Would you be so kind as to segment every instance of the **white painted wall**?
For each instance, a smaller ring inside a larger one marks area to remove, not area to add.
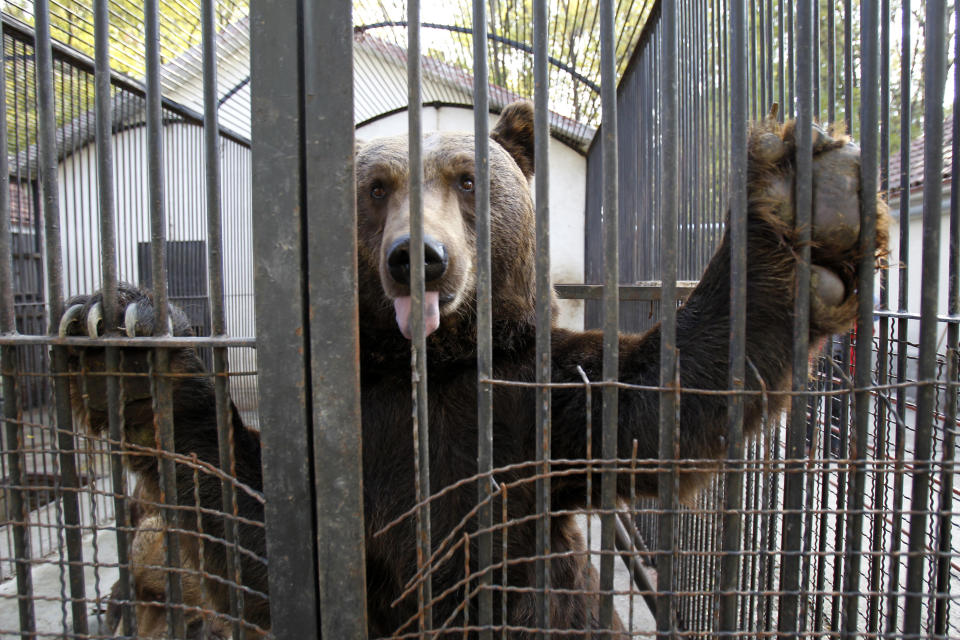
[[[99,204],[96,147],[91,144],[66,157],[58,166],[61,241],[65,295],[70,296],[93,291],[101,287]],[[239,152],[236,145],[223,143],[221,147],[223,260],[226,316],[228,334],[238,336],[255,336],[254,324],[250,152]],[[163,130],[166,236],[168,240],[207,240],[207,228],[202,129],[190,124],[169,124]],[[118,275],[122,281],[138,284],[137,246],[150,240],[150,221],[146,132],[142,126],[113,136],[115,230],[117,241]],[[255,355],[252,349],[230,349],[230,364],[233,371],[256,371]],[[252,375],[232,379],[234,389],[254,383]],[[177,266],[168,264],[168,271]]]
[[[890,229],[890,245],[888,283],[889,308],[895,312],[899,307],[899,278],[905,273],[907,281],[906,311],[911,314],[920,314],[921,294],[935,286],[938,316],[948,314],[949,274],[949,207],[950,197],[948,183],[943,188],[940,221],[939,280],[936,285],[923,278],[922,268],[923,250],[922,189],[910,194],[908,225],[909,243],[902,258],[900,251],[900,234],[902,221],[899,214],[900,198],[894,199],[889,204],[893,222]],[[907,319],[906,323],[907,331],[907,343],[901,346],[902,351],[907,354],[907,375],[909,379],[916,379],[918,361],[921,323],[919,319]],[[939,321],[936,326],[938,359],[946,356],[946,343],[947,323]],[[904,320],[891,320],[892,339],[896,342],[900,324]],[[907,387],[908,398],[915,399],[916,387]],[[917,418],[914,414],[908,414],[908,425]],[[879,275],[876,280],[877,301],[879,301]],[[875,320],[874,326],[875,334],[879,326]]]
[[[907,310],[913,313],[919,313],[921,293],[932,284],[922,280],[923,237],[922,224],[922,191],[918,190],[910,194],[909,237],[905,263],[900,261],[900,226],[902,222],[899,215],[900,198],[891,200],[889,205],[893,223],[890,229],[890,270],[888,280],[890,309],[898,309],[900,271],[905,271],[907,275]],[[946,184],[942,192],[940,234],[939,281],[936,294],[938,314],[944,315],[948,314],[949,272],[949,233],[950,223],[949,216],[950,186]],[[919,343],[920,320],[913,320],[908,323],[909,342],[915,344]],[[941,322],[938,327],[938,352],[944,351],[947,324]],[[877,282],[879,292],[879,276]]]
[[[556,284],[579,284],[584,282],[584,258],[586,158],[561,142],[552,139],[549,147],[550,195],[550,236],[551,279]],[[423,132],[455,130],[473,131],[473,111],[464,107],[431,107],[423,108],[422,124]],[[368,140],[379,137],[404,134],[408,131],[408,115],[405,111],[390,115],[367,124],[357,129],[357,138]],[[560,300],[557,322],[561,326],[577,330],[583,330],[583,301]],[[498,115],[490,114],[490,128],[495,125]],[[535,189],[535,183],[531,183],[531,190]]]

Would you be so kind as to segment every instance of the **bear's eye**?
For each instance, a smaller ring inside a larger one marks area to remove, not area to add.
[[[464,175],[460,177],[459,186],[464,192],[472,193],[475,187],[474,180],[473,176],[468,175]]]
[[[380,182],[376,182],[371,186],[370,193],[371,197],[375,199],[382,199],[386,197],[387,191],[384,185]]]

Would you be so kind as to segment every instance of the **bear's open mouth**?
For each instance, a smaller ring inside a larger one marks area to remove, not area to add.
[[[424,311],[423,315],[425,336],[428,336],[439,327],[440,318],[439,303],[439,291],[425,291],[424,296]],[[410,324],[412,301],[411,296],[401,296],[394,299],[394,304],[397,324],[401,332],[408,340],[413,339]]]

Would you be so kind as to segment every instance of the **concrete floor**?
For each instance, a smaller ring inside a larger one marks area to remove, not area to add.
[[[35,619],[38,637],[58,637],[72,633],[72,618],[69,607],[64,603],[69,593],[66,558],[60,558],[58,553],[54,553],[34,561],[31,573],[33,584]],[[115,531],[101,529],[96,536],[91,532],[83,537],[84,574],[87,591],[88,627],[92,638],[109,638],[113,635],[103,627],[102,621],[105,605],[100,607],[99,600],[106,598],[118,576]],[[16,578],[11,578],[0,584],[0,638],[18,637],[20,628]]]
[[[58,637],[72,632],[72,620],[69,608],[64,602],[69,589],[65,558],[60,558],[57,551],[33,562],[32,573],[34,604],[38,637]],[[88,606],[88,623],[92,637],[113,637],[103,626],[104,605],[99,602],[107,597],[118,576],[115,531],[102,527],[97,535],[89,533],[83,537],[83,553]],[[636,634],[642,636],[655,629],[655,622],[642,597],[636,594],[627,595],[631,590],[631,579],[622,561],[615,561],[615,590],[623,595],[615,596],[615,608],[624,624]],[[20,627],[16,580],[11,577],[0,584],[0,638],[18,637]],[[599,551],[600,521],[594,516],[590,521],[591,548]],[[599,571],[599,555],[594,555],[592,559]],[[584,528],[587,521],[586,517],[580,517],[579,525]]]

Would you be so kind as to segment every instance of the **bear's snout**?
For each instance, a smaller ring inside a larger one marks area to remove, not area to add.
[[[388,250],[387,257],[388,272],[393,280],[399,285],[410,285],[410,235],[403,235],[395,240]],[[424,236],[424,275],[425,283],[429,284],[437,281],[445,274],[449,261],[448,254],[443,243],[430,236]]]

